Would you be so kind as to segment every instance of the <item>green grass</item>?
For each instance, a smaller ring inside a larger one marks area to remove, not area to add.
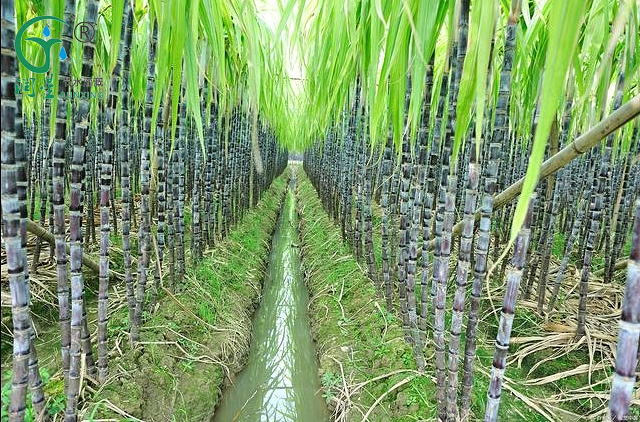
[[[600,254],[594,253],[592,257],[591,271],[597,271],[604,268],[606,263],[605,257],[604,256]]]
[[[52,379],[49,371],[45,368],[40,368],[40,373],[43,383],[43,389],[47,400],[45,408],[47,413],[52,416],[64,411],[65,407],[64,385],[62,379]],[[9,408],[11,391],[11,384],[12,370],[7,370],[2,373],[3,383],[1,393],[1,422],[9,422],[9,417],[8,412]],[[27,407],[25,413],[25,422],[36,421],[34,410],[31,401],[31,393],[27,392]]]
[[[621,255],[620,258],[625,257],[629,257],[631,252],[632,242],[632,236],[628,235],[626,239],[626,242],[622,249]]]
[[[563,233],[558,232],[554,235],[552,247],[552,255],[558,258],[558,259],[562,259],[564,255],[565,245],[566,245],[566,241],[565,237]]]

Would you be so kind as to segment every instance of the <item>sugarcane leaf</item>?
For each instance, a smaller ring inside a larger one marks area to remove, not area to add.
[[[141,20],[137,21],[134,27],[134,32],[132,36],[133,47],[131,53],[130,85],[132,88],[131,96],[134,103],[134,109],[138,109],[144,100],[146,84],[146,68],[148,57],[149,42],[148,41],[149,28],[150,24],[149,19],[149,14],[143,16]],[[162,55],[159,53],[157,62],[162,63]]]
[[[565,1],[555,1],[551,4],[549,14],[549,43],[545,63],[545,72],[542,83],[540,98],[541,109],[521,194],[513,218],[510,236],[510,245],[514,242],[524,221],[529,201],[537,184],[541,165],[552,124],[556,117],[556,113],[562,104],[565,83],[573,55],[575,51],[586,5],[580,0],[569,0]]]
[[[413,123],[411,131],[413,138],[420,122],[420,115],[423,102],[432,100],[429,98],[424,98],[424,90],[425,86],[424,82],[428,61],[432,58],[435,48],[437,35],[442,27],[449,3],[448,1],[442,2],[435,0],[417,2],[414,31],[420,43],[412,43],[413,52],[412,50],[411,69],[412,81],[410,108],[409,112],[410,116],[409,121]],[[433,13],[435,9],[438,13]]]
[[[408,56],[409,38],[407,29],[409,25],[405,15],[403,12],[398,20],[399,23],[395,32],[396,40],[393,46],[393,54],[388,57],[391,62],[390,71],[389,94],[389,107],[395,145],[399,151],[402,142],[405,120],[405,96],[407,88],[407,74]]]
[[[479,54],[487,56],[487,50],[479,52],[482,26],[481,27],[483,10],[488,9],[486,6],[481,6],[480,2],[473,2],[471,8],[469,30],[468,47],[463,66],[458,92],[456,112],[456,121],[451,161],[455,162],[469,124],[471,120],[471,110],[478,84],[476,67],[478,66]]]
[[[185,38],[180,32],[180,28],[185,28],[186,21],[184,12],[185,8],[185,0],[178,0],[170,3],[171,10],[170,13],[173,20],[171,24],[172,30],[172,38],[169,52],[170,56],[170,64],[172,71],[172,79],[173,83],[172,87],[171,128],[171,139],[173,144],[175,139],[182,86],[183,73],[182,62],[182,57]],[[181,122],[181,124],[186,124],[186,122]]]
[[[203,156],[206,156],[206,151],[204,143],[204,137],[199,94],[200,82],[198,75],[200,70],[198,65],[196,47],[198,40],[198,2],[194,0],[189,0],[189,23],[191,30],[185,41],[184,48],[185,56],[184,72],[186,83],[186,92],[187,110],[194,120]]]
[[[485,105],[487,94],[486,90],[487,84],[488,67],[490,58],[489,54],[483,53],[491,50],[491,45],[494,35],[496,8],[489,5],[482,6],[482,11],[477,40],[477,50],[475,94],[476,111],[475,116],[475,124],[476,156],[480,156],[480,148],[482,141],[484,118],[486,114]],[[453,159],[455,160],[460,147],[456,150],[454,145],[454,150]]]
[[[110,39],[110,57],[109,66],[107,70],[108,74],[112,73],[117,62],[123,21],[124,9],[124,2],[129,0],[111,0],[111,26],[109,31]]]

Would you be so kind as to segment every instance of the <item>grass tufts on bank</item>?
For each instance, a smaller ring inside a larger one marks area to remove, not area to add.
[[[141,343],[136,349],[129,348],[126,334],[111,337],[116,356],[110,360],[110,378],[84,406],[83,412],[85,419],[105,419],[140,418],[146,421],[163,420],[185,421],[210,420],[226,380],[241,369],[249,352],[251,329],[251,317],[259,302],[271,241],[286,188],[287,177],[286,173],[275,180],[256,207],[248,212],[226,239],[204,254],[204,259],[194,268],[188,269],[183,288],[174,294],[164,289],[156,312],[149,316],[141,331]],[[127,310],[114,315],[112,321],[119,323],[124,331],[128,325]]]
[[[340,237],[340,230],[330,219],[323,209],[315,191],[305,174],[299,170],[298,195],[299,222],[305,278],[310,294],[309,311],[313,334],[317,344],[323,393],[336,421],[362,421],[366,415],[369,421],[419,421],[418,415],[432,415],[435,407],[435,387],[432,378],[417,373],[412,349],[404,340],[402,330],[395,316],[386,311],[384,303],[377,296],[372,282],[367,278],[365,269],[359,266]]]

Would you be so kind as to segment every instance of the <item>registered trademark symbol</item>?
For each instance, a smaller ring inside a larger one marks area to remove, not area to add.
[[[96,32],[95,24],[91,22],[80,22],[75,26],[74,31],[74,36],[77,41],[84,43],[92,42],[95,38]]]

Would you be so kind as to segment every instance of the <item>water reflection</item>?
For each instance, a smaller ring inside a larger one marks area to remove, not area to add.
[[[232,386],[226,391],[214,418],[214,422],[250,422],[327,421],[329,416],[320,391],[314,347],[311,336],[307,314],[308,294],[301,275],[296,226],[295,201],[293,193],[289,190],[273,241],[263,298],[254,320],[254,328],[249,361]]]

